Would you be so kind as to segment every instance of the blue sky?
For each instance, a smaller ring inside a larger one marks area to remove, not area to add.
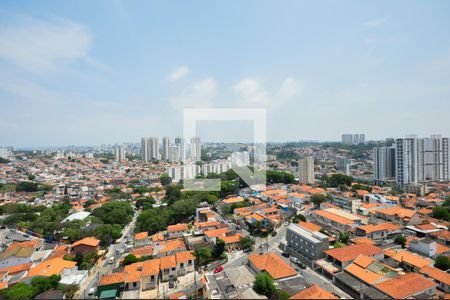
[[[109,1],[1,1],[0,9],[0,145],[35,146],[76,144],[81,145],[136,141],[142,136],[173,136],[182,134],[182,109],[192,107],[216,107],[267,108],[268,141],[315,140],[339,140],[341,133],[364,132],[370,140],[414,134],[421,136],[437,133],[450,136],[450,1],[349,1],[344,3],[336,1]],[[207,140],[250,140],[252,125],[242,122],[237,125],[211,124],[198,131]]]

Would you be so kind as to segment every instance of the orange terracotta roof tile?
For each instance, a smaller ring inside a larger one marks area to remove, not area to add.
[[[148,238],[148,232],[144,231],[146,232],[142,232],[135,234],[135,235],[134,239],[137,240],[142,240]]]
[[[336,295],[322,288],[318,285],[317,284],[313,284],[312,286],[305,289],[294,295],[289,298],[290,300],[293,299],[340,299]]]
[[[175,268],[177,264],[175,255],[171,255],[167,256],[164,256],[160,258],[160,268],[162,269]]]
[[[154,247],[152,246],[147,246],[139,248],[133,250],[131,253],[137,257],[139,258],[140,257],[149,255],[153,255],[154,253]]]
[[[75,247],[79,245],[85,245],[93,247],[97,247],[100,243],[100,240],[97,239],[92,237],[86,237],[72,244],[72,247]]]
[[[355,259],[358,255],[363,254],[368,256],[372,256],[383,253],[382,249],[373,245],[367,244],[357,244],[355,245],[351,245],[340,248],[336,248],[324,251],[328,255],[334,258],[339,261],[344,262],[351,261]]]
[[[98,286],[111,285],[111,284],[124,283],[125,281],[125,279],[126,273],[122,272],[118,273],[113,273],[105,275],[102,276],[98,284]]]
[[[192,260],[192,262],[195,258],[192,253],[191,251],[183,251],[175,253],[176,261],[178,263],[186,262],[190,260]]]
[[[223,200],[222,199],[222,203],[227,204],[237,203],[240,202],[244,201],[244,198],[239,196],[235,197],[230,197]]]
[[[439,255],[450,251],[450,248],[446,246],[439,243],[436,243],[436,254]]]
[[[271,252],[266,254],[251,254],[248,258],[251,263],[260,271],[266,271],[274,280],[278,279],[294,276],[298,273],[291,267],[280,257],[275,253]]]
[[[391,231],[400,230],[401,228],[400,226],[390,223],[382,223],[374,225],[372,224],[371,224],[360,226],[359,226],[356,228],[365,231],[367,235],[368,234],[375,232],[382,231]]]
[[[310,222],[305,222],[301,221],[297,224],[301,227],[309,231],[313,232],[320,231],[322,228],[319,226],[315,224]]]
[[[375,245],[375,242],[371,239],[364,237],[360,238],[356,238],[352,239],[352,242],[356,244],[368,244]]]
[[[185,249],[186,247],[185,243],[183,239],[173,239],[175,240],[170,240],[166,242],[165,246],[159,251],[162,253],[163,253],[179,249]]]
[[[25,271],[30,269],[33,264],[33,263],[29,262],[31,263],[27,263],[14,266],[2,268],[0,268],[0,273],[7,272],[11,275],[14,274]]]
[[[419,255],[406,250],[402,250],[404,251],[399,251],[395,253],[390,257],[398,262],[400,262],[407,263],[411,265],[415,266],[419,268],[422,268],[433,263],[433,260],[423,257]]]
[[[188,225],[184,223],[178,223],[180,224],[170,225],[167,227],[167,231],[170,232],[184,231],[188,230]]]
[[[34,267],[30,269],[27,275],[27,277],[39,276],[44,276],[48,277],[48,276],[60,274],[65,268],[70,269],[76,266],[76,262],[68,261],[65,260],[61,258],[52,258],[54,259],[50,259],[43,261]]]
[[[346,271],[356,277],[369,284],[372,284],[383,278],[383,275],[368,271],[364,268],[354,263],[352,263],[345,268]]]
[[[185,296],[184,292],[180,291],[182,292],[177,292],[169,295],[169,299],[187,299],[186,294]]]
[[[381,282],[382,283],[375,284],[375,287],[394,299],[402,299],[407,298],[420,293],[437,285],[431,280],[425,278],[415,273],[409,273],[402,276]]]
[[[234,234],[236,235],[228,236],[223,236],[219,238],[225,242],[225,244],[238,243],[240,241],[241,235],[239,234]]]
[[[354,221],[351,220],[346,218],[332,213],[324,210],[319,210],[314,213],[325,218],[341,224],[347,225],[354,224]]]
[[[419,272],[427,276],[428,277],[432,278],[449,286],[450,286],[450,274],[446,272],[436,268],[428,266],[425,267],[419,270]]]
[[[204,233],[207,237],[212,238],[216,237],[223,236],[227,233],[229,232],[228,228],[221,228],[217,229],[204,231]]]

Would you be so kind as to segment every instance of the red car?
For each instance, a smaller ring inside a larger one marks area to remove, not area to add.
[[[214,273],[218,273],[222,271],[223,271],[223,267],[221,266],[217,267],[213,272]]]

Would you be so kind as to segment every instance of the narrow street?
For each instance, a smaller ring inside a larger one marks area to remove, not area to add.
[[[116,244],[111,244],[102,260],[94,267],[89,276],[83,283],[79,290],[76,294],[74,298],[77,299],[94,299],[94,296],[89,296],[88,293],[91,288],[96,288],[99,280],[102,275],[111,273],[113,269],[117,267],[121,254],[116,255],[116,250],[119,250],[119,253],[125,252],[127,239],[129,238],[130,234],[133,235],[135,224],[137,219],[138,213],[136,212],[132,220],[123,230],[122,236],[118,239]],[[109,258],[113,256],[115,257],[114,263],[109,263]]]

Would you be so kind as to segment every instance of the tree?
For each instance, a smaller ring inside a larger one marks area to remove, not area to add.
[[[252,249],[255,243],[254,240],[249,237],[241,237],[239,243],[240,248],[243,249]]]
[[[39,276],[32,278],[31,283],[32,287],[34,287],[35,292],[35,296],[49,290],[57,287],[62,276],[58,275],[52,275],[49,277]]]
[[[288,295],[290,294],[285,291],[280,289],[277,289],[271,296],[272,299],[284,300],[288,300],[290,296]]]
[[[130,253],[131,254],[129,254],[124,258],[123,262],[124,266],[132,264],[138,262],[139,260],[136,256]]]
[[[160,176],[161,185],[162,184],[164,186],[170,185],[172,183],[172,179],[168,174],[164,173]]]
[[[406,239],[405,237],[401,235],[397,235],[394,240],[394,243],[402,246],[402,248],[405,248],[406,243]]]
[[[274,282],[272,278],[269,274],[265,272],[262,272],[257,275],[256,274],[255,280],[253,286],[253,290],[259,294],[269,297],[276,291],[276,286],[275,288]]]
[[[209,248],[203,247],[204,248],[199,248],[195,249],[194,254],[197,259],[198,263],[198,265],[204,265],[210,261],[212,256],[211,250]]]
[[[450,269],[450,259],[446,256],[442,255],[438,255],[435,259],[434,267],[438,268],[444,271]]]
[[[219,258],[225,250],[225,243],[222,239],[218,238],[216,241],[216,243],[214,249],[214,256],[215,258]]]
[[[36,176],[32,174],[29,174],[28,176],[28,180],[32,181],[35,180]]]
[[[10,288],[5,289],[0,292],[2,296],[6,297],[7,299],[16,300],[25,300],[32,299],[35,295],[35,289],[31,286],[24,283],[18,283],[16,284]]]
[[[316,207],[320,207],[320,204],[327,201],[327,196],[323,194],[318,193],[310,196],[311,201],[313,202]]]
[[[342,232],[340,233],[339,234],[339,241],[342,243],[347,244],[350,236],[348,232]]]
[[[450,213],[446,207],[442,206],[435,206],[433,209],[432,213],[432,217],[438,219],[444,220],[445,221],[449,221],[450,219]]]
[[[38,187],[38,185],[37,183],[29,182],[20,182],[16,187],[16,191],[19,192],[36,192]]]
[[[306,222],[306,218],[303,214],[299,214],[295,216],[294,216],[292,220],[292,222],[297,223],[301,221],[304,222]]]

